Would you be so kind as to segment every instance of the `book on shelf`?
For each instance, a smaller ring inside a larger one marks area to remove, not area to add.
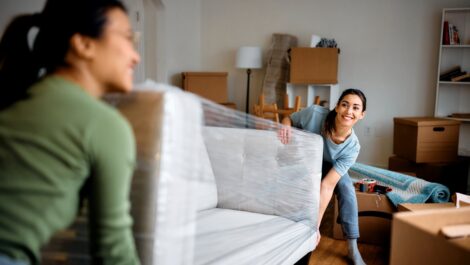
[[[449,25],[448,21],[444,21],[443,28],[442,44],[444,45],[448,45],[450,44],[449,33]]]
[[[453,26],[453,33],[451,37],[453,41],[454,46],[455,45],[459,45],[461,44],[460,41],[459,33],[457,28],[454,24]]]
[[[452,78],[451,79],[452,82],[467,81],[470,79],[470,73],[465,73],[464,71],[464,74],[457,76],[456,76]]]
[[[462,72],[461,68],[460,66],[456,66],[445,72],[440,75],[439,78],[440,81],[451,81],[452,78],[466,74],[466,72]]]
[[[449,21],[444,21],[443,28],[442,44],[445,45],[457,45],[461,44],[460,41],[460,39],[459,32],[457,28],[454,24],[447,22]]]
[[[461,82],[470,82],[470,76],[468,77],[466,77],[458,81]]]
[[[449,116],[451,117],[456,118],[461,118],[470,119],[470,113],[453,113]]]

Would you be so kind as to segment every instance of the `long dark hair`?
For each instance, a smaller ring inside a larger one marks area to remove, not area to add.
[[[48,0],[42,12],[37,14],[21,15],[14,18],[7,27],[0,42],[0,110],[27,96],[27,89],[40,78],[40,74],[47,74],[53,72],[59,67],[66,66],[65,57],[68,50],[70,38],[77,33],[94,38],[100,38],[107,20],[106,14],[109,9],[116,8],[126,11],[124,5],[118,0]],[[33,27],[38,27],[38,32],[31,48],[28,44],[28,33]]]
[[[322,134],[325,136],[331,136],[333,132],[336,128],[335,127],[335,121],[337,113],[335,109],[332,109],[328,114],[326,118],[325,119],[324,125],[322,130]],[[361,99],[362,103],[362,112],[366,111],[367,101],[367,100],[364,94],[361,90],[352,88],[350,88],[343,91],[336,104],[336,106],[338,106],[345,96],[346,96],[350,94],[356,95]]]

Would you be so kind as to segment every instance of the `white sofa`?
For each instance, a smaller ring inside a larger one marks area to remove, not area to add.
[[[138,164],[133,180],[131,193],[134,234],[140,258],[143,264],[293,264],[316,248],[316,231],[323,146],[319,136],[297,131],[290,145],[282,145],[277,138],[275,129],[268,130],[239,128],[245,126],[242,114],[202,100],[193,95],[179,91],[162,89],[166,92],[138,91],[126,96],[115,97],[110,99],[131,123],[137,140]],[[81,257],[77,263],[85,264],[89,260]],[[256,121],[257,125],[265,123],[261,121]]]
[[[309,146],[286,146],[281,144],[274,131],[248,129],[213,127],[205,127],[202,131],[205,145],[202,149],[201,161],[206,173],[197,190],[198,197],[196,225],[195,264],[293,264],[315,248],[315,240],[321,171],[322,143],[320,137],[307,136]]]

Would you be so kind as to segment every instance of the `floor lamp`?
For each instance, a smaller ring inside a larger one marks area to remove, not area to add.
[[[262,52],[260,47],[243,46],[245,47],[240,47],[237,53],[236,62],[236,67],[242,69],[246,69],[247,75],[247,80],[246,101],[246,113],[249,113],[249,99],[250,81],[251,69],[258,69],[262,67]]]

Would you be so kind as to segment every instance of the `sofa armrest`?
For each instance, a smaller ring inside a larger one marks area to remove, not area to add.
[[[323,142],[321,136],[293,129],[292,141],[286,145],[279,142],[276,131],[233,128],[211,127],[204,127],[203,132],[204,138],[217,184],[218,207],[281,216],[297,222],[301,222],[316,230],[319,204],[319,197],[323,148]]]
[[[200,175],[193,172],[199,172],[199,164],[194,155],[201,147],[202,141],[196,141],[187,134],[201,135],[202,114],[201,103],[195,96],[175,89],[160,89],[156,91],[149,89],[134,92],[128,95],[117,97],[111,101],[129,121],[134,131],[137,145],[137,166],[132,180],[131,195],[131,213],[134,220],[133,232],[138,251],[142,264],[192,264],[193,260],[196,208],[196,202],[193,198],[195,187]]]

